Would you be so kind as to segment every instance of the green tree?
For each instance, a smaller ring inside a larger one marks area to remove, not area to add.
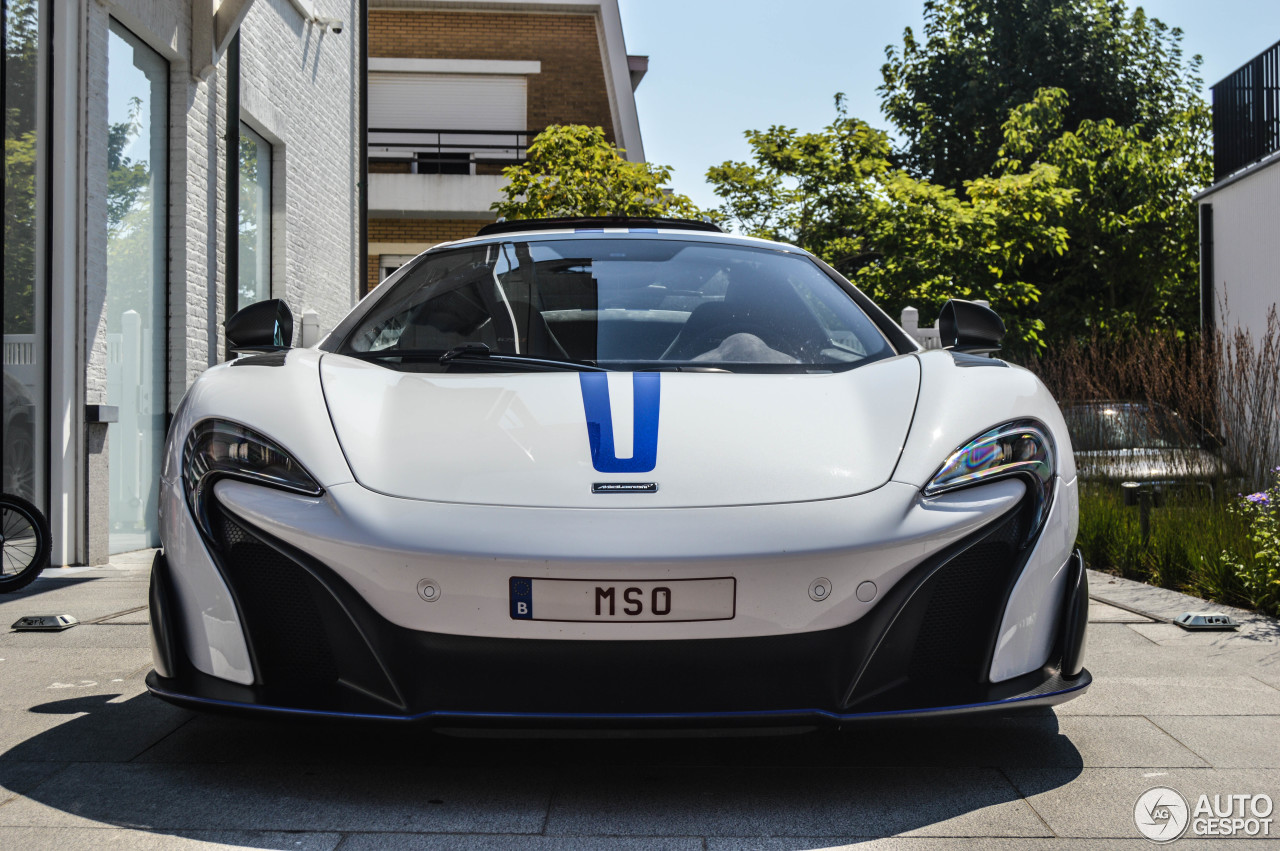
[[[946,295],[986,295],[1030,344],[1087,333],[1160,327],[1184,332],[1196,328],[1198,263],[1195,193],[1211,179],[1210,112],[1200,95],[1199,57],[1183,60],[1180,32],[1116,0],[927,0],[923,43],[907,29],[902,47],[888,47],[881,105],[903,143],[895,150],[885,134],[846,114],[838,99],[836,121],[819,134],[803,134],[784,128],[747,132],[753,162],[723,164],[707,174],[725,203],[720,212],[748,232],[789,239],[828,259],[895,309],[908,299],[928,316]]]
[[[621,156],[622,152],[607,140],[602,128],[579,125],[552,125],[541,131],[529,147],[525,162],[504,169],[503,173],[509,182],[503,189],[504,199],[492,204],[491,208],[498,216],[511,219],[575,216],[659,216],[689,218],[698,217],[699,211],[687,197],[664,190],[671,177],[670,167],[627,161]]]
[[[752,162],[726,162],[709,170],[706,178],[725,201],[718,213],[748,235],[791,242],[814,251],[847,274],[853,274],[861,264],[880,256],[877,247],[868,243],[868,228],[886,209],[884,189],[885,176],[892,170],[890,141],[885,133],[869,126],[865,121],[848,115],[843,94],[835,97],[836,119],[817,133],[801,133],[792,128],[774,126],[765,131],[744,132],[752,153]]]
[[[965,181],[988,173],[1003,142],[1003,126],[1012,109],[1033,99],[1040,88],[1060,88],[1067,94],[1062,118],[1065,128],[1075,128],[1083,121],[1111,120],[1120,127],[1135,128],[1145,142],[1178,130],[1181,116],[1200,102],[1199,56],[1184,60],[1181,47],[1182,32],[1146,15],[1140,7],[1130,13],[1122,0],[929,0],[924,5],[924,41],[906,29],[901,47],[888,46],[882,73],[882,109],[902,139],[901,162],[913,174],[959,190]]]
[[[836,96],[837,118],[820,132],[803,134],[784,126],[745,133],[752,150],[752,162],[728,162],[709,170],[708,179],[725,202],[718,213],[747,234],[795,243],[819,255],[857,283],[892,314],[911,303],[930,315],[951,297],[988,299],[1004,316],[1016,338],[1035,346],[1044,327],[1033,307],[1040,297],[1040,283],[1026,274],[1037,260],[1060,256],[1067,248],[1067,234],[1058,222],[1076,193],[1060,185],[1057,167],[1042,163],[966,182],[961,193],[917,178],[892,164],[891,146],[886,134],[847,114],[842,96]]]
[[[1210,116],[1207,106],[1198,100],[1181,113],[1169,116],[1162,131],[1149,138],[1141,126],[1124,127],[1112,120],[1085,120],[1069,131],[1070,100],[1062,89],[1043,89],[1029,103],[1014,109],[1004,127],[1004,142],[993,172],[1007,176],[1047,165],[1057,170],[1057,184],[1073,193],[1073,203],[1062,207],[1053,221],[1069,235],[1064,255],[1034,258],[1025,273],[1042,282],[1043,297],[1038,310],[1051,320],[1055,337],[1085,334],[1094,328],[1107,331],[1159,328],[1188,331],[1198,326],[1198,253],[1195,191],[1211,181]]]

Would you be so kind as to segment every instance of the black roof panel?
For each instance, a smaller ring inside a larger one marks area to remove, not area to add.
[[[657,228],[688,230],[717,233],[724,233],[720,227],[709,221],[651,217],[610,216],[606,217],[570,217],[501,221],[486,225],[477,232],[477,236],[489,236],[497,234],[547,230],[593,228]]]

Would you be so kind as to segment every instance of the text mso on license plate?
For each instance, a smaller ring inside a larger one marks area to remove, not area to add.
[[[511,577],[510,582],[510,614],[513,619],[570,622],[680,622],[732,619],[735,614],[736,580],[730,577],[693,579],[637,580],[582,580]]]

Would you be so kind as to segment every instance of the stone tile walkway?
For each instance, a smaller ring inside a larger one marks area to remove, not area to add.
[[[1088,663],[1096,681],[1087,696],[1039,714],[759,738],[554,739],[452,737],[403,727],[271,722],[191,714],[147,696],[142,679],[150,668],[145,608],[150,554],[140,553],[104,568],[49,571],[25,592],[0,598],[0,629],[26,614],[71,613],[83,624],[60,634],[0,633],[0,848],[507,849],[775,849],[858,848],[921,851],[965,846],[996,849],[1102,849],[1151,847],[1135,829],[1133,810],[1140,793],[1167,785],[1194,803],[1199,795],[1264,794],[1280,800],[1280,623],[1235,610],[1240,632],[1189,634],[1165,621],[1188,609],[1222,609],[1176,594],[1093,573]],[[1221,848],[1224,842],[1187,835],[1177,848]],[[1248,848],[1280,847],[1280,839],[1263,839]]]

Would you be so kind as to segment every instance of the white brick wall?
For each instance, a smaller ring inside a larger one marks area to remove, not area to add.
[[[105,198],[107,49],[109,17],[114,17],[170,60],[169,351],[169,406],[172,411],[189,385],[204,369],[223,358],[226,281],[226,134],[238,131],[238,121],[226,115],[227,61],[225,55],[206,81],[195,81],[190,72],[191,0],[90,0],[86,5],[84,69],[85,211],[85,383],[87,404],[106,402],[106,320],[103,312],[106,274]],[[302,310],[317,310],[322,330],[332,328],[357,300],[358,262],[358,8],[354,0],[319,0],[317,13],[345,20],[344,32],[336,35],[304,20],[287,0],[255,0],[241,27],[241,109],[246,118],[277,144],[273,252],[273,294],[286,299],[295,312],[295,342],[300,332]]]
[[[351,308],[357,297],[359,230],[357,183],[359,178],[358,41],[353,27],[359,8],[350,0],[319,0],[315,5],[318,16],[342,19],[346,28],[338,35],[304,21],[289,0],[256,0],[241,29],[241,107],[246,119],[272,139],[275,171],[273,255],[273,295],[287,300],[295,315],[295,343],[299,340],[302,310],[315,309],[319,315],[321,328],[328,331]]]

